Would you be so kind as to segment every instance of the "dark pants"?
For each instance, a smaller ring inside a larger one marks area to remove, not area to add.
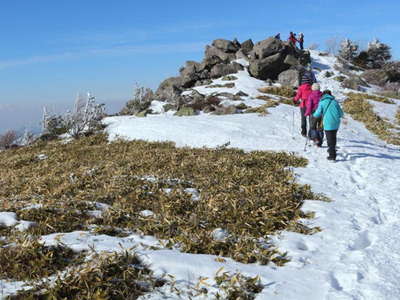
[[[316,118],[312,115],[310,115],[309,120],[310,128],[309,133],[308,135],[310,139],[316,141],[318,146],[321,146],[323,142],[324,134],[322,123],[322,118]]]
[[[305,136],[307,133],[307,117],[303,114],[305,114],[306,108],[304,107],[305,108],[300,108],[301,118],[301,134]]]
[[[335,159],[336,159],[336,150],[337,134],[337,130],[325,130],[326,138],[327,138],[328,148],[329,157]]]
[[[299,41],[300,49],[303,50],[304,50],[304,45],[303,47],[304,42],[303,41]]]

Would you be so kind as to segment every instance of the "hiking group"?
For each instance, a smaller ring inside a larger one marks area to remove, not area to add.
[[[304,50],[304,35],[303,33],[299,33],[298,37],[296,37],[296,33],[290,32],[289,39],[288,37],[288,41],[293,47],[297,47],[296,46],[297,41],[299,44],[299,48],[302,50]],[[281,38],[280,33],[279,33],[275,35],[275,38],[280,40]]]
[[[301,134],[308,139],[312,140],[317,147],[322,147],[325,132],[327,142],[329,155],[326,159],[336,161],[336,148],[337,132],[339,128],[341,119],[343,116],[343,111],[329,89],[321,92],[320,86],[317,82],[316,78],[312,71],[311,66],[308,66],[303,72],[299,86],[296,95],[293,100],[296,105],[299,105],[301,117]],[[309,130],[307,133],[307,118],[309,125]]]

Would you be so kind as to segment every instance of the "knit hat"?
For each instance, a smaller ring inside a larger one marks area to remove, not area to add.
[[[315,91],[320,90],[320,85],[317,83],[313,83],[312,86],[312,90]]]

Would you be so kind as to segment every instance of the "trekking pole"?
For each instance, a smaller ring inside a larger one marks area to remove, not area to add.
[[[304,148],[304,152],[306,152],[307,147],[309,138],[307,134],[305,145]]]
[[[292,128],[291,133],[293,139],[294,137],[294,118],[295,112],[293,108],[292,113]]]

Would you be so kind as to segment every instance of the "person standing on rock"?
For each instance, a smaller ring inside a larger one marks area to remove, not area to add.
[[[303,50],[304,50],[304,34],[302,33],[300,33],[297,40],[298,40],[300,49]]]
[[[296,34],[292,32],[290,32],[290,37],[289,35],[288,41],[290,44],[291,45],[294,47],[296,47],[296,41],[297,43]]]
[[[303,82],[299,87],[293,101],[294,101],[295,104],[299,105],[300,109],[301,119],[301,133],[303,137],[307,137],[307,117],[305,116],[306,106],[305,107],[306,102],[312,91],[311,87],[311,83],[307,82]]]
[[[313,113],[313,117],[317,118],[322,117],[322,120],[325,133],[327,139],[329,156],[326,158],[329,160],[336,161],[336,152],[337,132],[339,128],[341,120],[343,116],[343,112],[340,106],[336,100],[332,95],[331,90],[325,90],[319,103],[317,110]]]
[[[309,118],[310,129],[308,135],[310,139],[314,141],[315,145],[321,148],[324,136],[322,122],[322,117],[316,118],[312,115],[317,109],[320,100],[323,93],[320,90],[320,86],[317,82],[312,85],[312,91],[308,98],[305,104],[306,109],[305,112],[305,116]]]

